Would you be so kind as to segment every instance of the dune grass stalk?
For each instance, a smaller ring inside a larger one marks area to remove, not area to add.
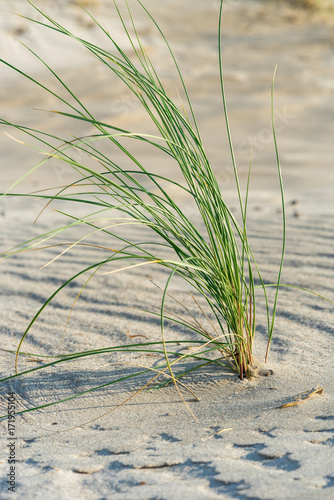
[[[107,240],[104,249],[109,251],[109,257],[99,261],[97,249],[96,261],[67,280],[48,298],[29,323],[16,350],[15,373],[4,380],[71,360],[101,354],[119,352],[147,352],[163,354],[162,364],[157,368],[179,387],[181,376],[210,363],[229,367],[242,377],[250,377],[256,326],[255,276],[259,278],[266,303],[268,332],[268,350],[273,333],[279,285],[284,256],[285,226],[283,186],[273,122],[273,134],[283,207],[283,247],[272,314],[269,305],[265,285],[249,244],[247,229],[247,210],[250,170],[245,194],[241,192],[230,131],[224,87],[222,56],[222,0],[218,28],[220,77],[224,111],[240,211],[240,224],[228,207],[206,154],[190,98],[178,64],[162,31],[142,3],[138,1],[166,44],[178,75],[180,86],[185,97],[185,105],[171,99],[148,55],[138,33],[128,5],[129,26],[115,1],[115,8],[132,48],[133,57],[127,54],[102,24],[86,11],[115,49],[110,51],[77,36],[30,1],[26,0],[43,16],[43,20],[27,19],[74,40],[121,80],[139,102],[156,129],[154,134],[130,131],[96,119],[85,105],[58,74],[35,54],[51,73],[70,98],[65,98],[7,61],[2,62],[58,99],[68,110],[52,111],[72,121],[81,121],[83,126],[94,127],[95,132],[83,137],[66,138],[1,119],[0,123],[18,130],[37,140],[40,146],[35,148],[46,155],[25,177],[55,158],[74,170],[79,176],[77,181],[59,189],[56,194],[44,193],[21,194],[14,192],[19,180],[3,196],[30,196],[44,202],[48,206],[56,201],[92,208],[92,213],[81,217],[58,209],[70,222],[9,250],[3,257],[53,246],[51,239],[78,226],[87,227],[87,235],[64,246],[60,256],[68,250],[83,245],[101,247],[84,241],[93,234],[103,234]],[[92,277],[105,266],[115,263],[121,265],[108,273],[149,265],[165,267],[169,275],[162,293],[161,307],[158,313],[160,319],[161,339],[159,343],[149,341],[46,358],[47,364],[19,373],[18,368],[19,354],[30,355],[21,351],[24,340],[37,319],[59,292],[81,275],[88,276],[78,298]],[[181,277],[204,300],[207,310],[193,299],[210,326],[206,327],[184,306],[185,315],[175,315],[166,304],[171,282],[175,276]],[[160,175],[147,169],[145,165],[130,149],[134,140],[157,150],[179,169],[183,180],[179,183],[166,175]],[[180,353],[173,342],[165,340],[165,323],[167,319],[193,332],[193,340],[183,342],[193,347],[188,354]],[[154,238],[139,243],[118,234],[116,229],[120,224],[139,225],[151,232]],[[170,193],[176,186],[196,207],[198,218],[194,221],[184,213]],[[122,153],[129,167],[116,162],[99,147],[100,140],[106,141]],[[175,376],[170,356],[199,362]],[[120,381],[153,370],[148,368],[115,380]],[[108,226],[101,224],[107,219]],[[94,160],[96,168],[90,166]]]

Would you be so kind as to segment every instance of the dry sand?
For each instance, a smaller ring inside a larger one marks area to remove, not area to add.
[[[113,413],[73,431],[61,432],[99,417],[136,392],[148,379],[132,379],[70,402],[16,418],[16,495],[7,490],[6,475],[9,471],[7,422],[1,422],[0,499],[197,499],[331,499],[334,495],[334,459],[333,306],[310,295],[291,289],[281,289],[275,333],[268,365],[274,375],[241,382],[234,374],[212,367],[190,374],[183,382],[199,396],[201,402],[190,401],[188,392],[183,393],[198,422],[193,419],[173,387],[141,392]],[[243,185],[252,146],[253,160],[248,233],[264,277],[270,282],[276,280],[281,248],[281,212],[274,152],[270,130],[270,87],[274,68],[277,63],[275,114],[287,204],[287,246],[283,282],[299,285],[334,298],[333,240],[334,148],[334,73],[333,31],[331,24],[281,5],[265,5],[259,2],[226,2],[224,25],[224,56],[226,87],[232,132]],[[146,1],[165,32],[182,67],[212,164],[230,206],[237,207],[219,92],[216,31],[218,2],[165,1],[161,3]],[[61,348],[63,353],[138,341],[140,334],[159,341],[159,322],[131,306],[159,305],[159,296],[150,279],[163,286],[167,276],[164,271],[152,267],[110,276],[96,276],[77,303]],[[15,42],[16,35],[55,66],[97,115],[138,131],[148,130],[141,110],[116,81],[70,42],[27,27],[24,21],[1,12],[1,56],[49,83],[53,79]],[[67,254],[45,270],[39,269],[58,253],[55,249],[23,254],[0,262],[1,347],[15,349],[29,321],[48,296],[67,278],[96,259],[96,251],[83,248]],[[7,410],[7,391],[15,391],[17,410],[40,405],[107,382],[134,370],[133,366],[157,363],[160,359],[140,355],[103,356],[63,365],[9,382],[1,387],[2,412]],[[60,133],[71,128],[67,121],[44,112],[32,111],[32,107],[54,109],[57,105],[50,97],[9,70],[1,66],[1,117]],[[9,198],[0,200],[1,222],[1,251],[40,234],[64,220],[49,210],[33,225],[41,206],[31,200]],[[47,308],[26,339],[23,351],[50,354],[57,353],[67,315],[82,283],[79,279]],[[0,134],[0,179],[2,191],[35,164],[38,154]],[[173,94],[176,80],[164,46],[138,7],[134,10],[141,34],[168,87]],[[75,6],[63,2],[46,2],[54,15],[61,18],[80,34],[105,43]],[[73,179],[71,172],[56,163],[27,178],[21,185],[22,192],[67,183]],[[265,307],[259,296],[255,355],[263,361],[266,343]],[[126,41],[108,6],[112,2],[96,2],[94,9],[126,48]],[[325,390],[299,406],[279,408],[319,384]],[[198,315],[184,283],[174,280],[172,292]],[[145,163],[162,172],[171,167],[154,154],[143,151]],[[1,352],[1,373],[13,374],[13,355]],[[190,335],[170,324],[166,331],[168,338],[180,339]],[[12,2],[12,10],[34,13],[23,0]],[[21,359],[19,369],[30,368],[34,364]],[[188,200],[179,198],[180,205],[190,212]],[[140,240],[144,235],[138,228],[131,236]],[[72,242],[81,231],[76,230],[66,237]],[[71,131],[87,133],[72,124]]]

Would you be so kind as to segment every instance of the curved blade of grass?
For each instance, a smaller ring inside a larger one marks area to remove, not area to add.
[[[274,120],[274,84],[277,67],[276,65],[273,77],[271,91],[271,111],[272,127],[275,149],[277,164],[281,197],[282,213],[283,224],[282,241],[282,249],[281,258],[278,275],[277,284],[272,315],[271,325],[268,334],[268,341],[266,353],[265,357],[265,361],[267,361],[269,353],[269,350],[272,338],[274,326],[276,312],[278,297],[279,288],[283,266],[284,257],[285,253],[286,239],[286,223],[285,204],[283,184],[282,174],[278,150]]]

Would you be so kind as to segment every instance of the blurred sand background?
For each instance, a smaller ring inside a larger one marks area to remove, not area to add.
[[[108,499],[295,499],[334,498],[333,423],[333,305],[294,290],[282,289],[279,301],[276,329],[268,367],[274,370],[274,376],[241,382],[233,374],[211,368],[189,375],[186,383],[202,400],[188,403],[200,422],[196,424],[172,387],[140,394],[109,416],[68,433],[55,433],[96,418],[134,393],[147,378],[114,386],[63,405],[17,418],[17,498]],[[251,149],[253,157],[248,230],[256,257],[268,283],[276,280],[281,248],[282,215],[270,119],[270,90],[274,67],[278,65],[275,86],[275,118],[287,207],[287,247],[283,281],[309,288],[333,299],[334,91],[334,27],[332,12],[294,8],[286,2],[226,1],[223,24],[223,53],[227,100],[237,161],[244,187]],[[238,209],[220,97],[217,52],[218,1],[145,1],[164,32],[178,60],[188,88],[210,160],[230,207]],[[140,107],[117,80],[74,43],[2,10],[0,16],[1,58],[67,95],[45,68],[17,40],[21,40],[51,65],[97,117],[133,131],[152,131]],[[129,342],[128,332],[159,340],[159,322],[130,306],[160,303],[151,279],[163,287],[167,274],[160,269],[140,270],[130,273],[96,277],[77,304],[61,349],[68,352]],[[39,269],[58,253],[55,249],[23,254],[0,262],[1,347],[15,349],[27,325],[42,303],[63,281],[97,257],[87,248],[69,254],[43,270]],[[10,382],[1,392],[5,409],[7,389],[16,391],[20,410],[93,387],[131,370],[132,366],[114,367],[115,358],[107,357],[87,360]],[[4,65],[0,67],[0,116],[14,122],[49,131],[67,137],[66,133],[86,134],[91,131],[65,119],[33,108],[64,109],[54,98]],[[63,222],[59,215],[46,210],[35,226],[32,223],[42,207],[33,200],[9,198],[0,199],[1,251],[40,234]],[[24,351],[49,354],[56,354],[67,315],[81,285],[78,280],[47,309],[26,339]],[[28,140],[15,130],[0,129],[0,183],[2,192],[38,162],[39,154],[5,135],[4,130],[19,140]],[[140,35],[170,94],[176,97],[179,84],[165,46],[135,1],[130,2]],[[37,3],[79,35],[108,47],[105,38],[73,1],[41,1]],[[29,192],[74,181],[73,172],[54,162],[22,181],[20,191]],[[92,13],[104,23],[124,49],[130,50],[110,1],[86,1]],[[178,172],[154,152],[137,150],[147,165],[178,179]],[[259,303],[255,355],[263,360],[266,346],[264,304]],[[277,408],[320,383],[325,393],[294,408]],[[0,1],[0,7],[40,19],[24,0]],[[7,463],[5,445],[1,444],[1,498],[12,498],[6,484]],[[172,292],[195,312],[184,283],[175,281]],[[2,374],[13,373],[13,355],[0,353]],[[139,355],[130,360],[137,365],[159,361]],[[170,325],[170,338],[182,338],[185,333]],[[179,204],[191,213],[187,199],[179,197]],[[7,428],[4,421],[1,431],[5,444]],[[138,229],[132,237],[140,239],[144,236]],[[20,370],[32,365],[22,360]],[[80,230],[67,236],[72,242]],[[111,152],[116,160],[122,161],[118,152]],[[216,435],[222,428],[232,430]],[[129,361],[120,355],[117,361]]]

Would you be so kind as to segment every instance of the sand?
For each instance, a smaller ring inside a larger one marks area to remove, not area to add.
[[[266,369],[274,373],[245,382],[229,371],[208,366],[187,376],[183,381],[201,400],[196,402],[188,391],[181,391],[196,421],[172,386],[136,393],[150,378],[131,379],[56,406],[15,417],[16,493],[7,490],[11,438],[6,421],[1,421],[0,498],[52,499],[262,499],[332,499],[334,494],[333,416],[333,305],[295,289],[280,290],[275,332]],[[287,214],[287,248],[282,282],[309,288],[334,300],[333,235],[333,156],[334,67],[333,30],[329,20],[279,5],[237,1],[226,3],[223,40],[226,89],[233,139],[243,187],[252,146],[253,161],[248,223],[251,244],[266,281],[276,281],[281,249],[282,218],[274,149],[270,129],[270,88],[274,67],[278,65],[275,87],[275,110],[277,134],[284,179]],[[237,200],[232,176],[220,97],[217,64],[217,2],[164,1],[162,6],[152,0],[146,2],[165,32],[180,63],[193,102],[209,156],[229,206],[237,212]],[[140,309],[159,304],[160,294],[150,280],[163,287],[167,274],[156,266],[112,275],[97,275],[79,299],[62,342],[61,353],[137,342],[144,337],[160,340],[159,321]],[[24,21],[1,12],[1,57],[57,88],[47,71],[18,45],[16,36],[48,60],[99,117],[138,131],[150,129],[139,106],[115,79],[74,44],[26,26]],[[14,350],[29,322],[46,299],[64,280],[96,259],[96,250],[84,247],[68,253],[47,268],[40,268],[58,253],[57,249],[25,253],[0,261],[1,347]],[[155,366],[161,358],[109,354],[57,366],[1,384],[1,413],[8,411],[8,392],[14,392],[16,411],[60,399],[111,381],[136,370],[136,366]],[[76,124],[32,108],[59,109],[54,99],[7,68],[1,67],[1,117],[61,134],[66,132],[87,133]],[[47,209],[34,226],[33,222],[42,207],[33,200],[8,198],[0,200],[1,252],[65,222],[60,215]],[[69,311],[83,281],[78,279],[45,310],[23,343],[23,351],[56,355]],[[38,162],[39,153],[8,138],[1,129],[0,183],[2,192]],[[164,46],[139,8],[133,8],[144,41],[170,92],[175,95],[176,76]],[[78,8],[67,2],[41,2],[80,35],[105,43]],[[56,163],[31,175],[20,184],[21,191],[28,192],[73,181],[73,173]],[[266,346],[266,322],[264,302],[259,295],[255,356],[263,363]],[[127,43],[107,2],[97,2],[91,7],[127,49]],[[198,316],[185,283],[175,280],[170,290]],[[153,152],[139,151],[148,166],[160,173],[171,167]],[[1,375],[14,373],[14,355],[1,351]],[[318,385],[325,390],[299,405],[281,408]],[[188,333],[168,323],[165,336],[172,339],[190,338]],[[35,15],[33,10],[22,1],[15,1],[10,9]],[[38,366],[38,361],[19,359],[19,370]],[[188,200],[175,192],[184,211],[192,212]],[[62,238],[72,242],[81,232],[76,228]],[[131,237],[141,240],[145,234],[137,227]],[[17,140],[24,137],[6,128]],[[106,239],[99,235],[97,242],[107,244]],[[132,396],[122,407],[115,407]]]

